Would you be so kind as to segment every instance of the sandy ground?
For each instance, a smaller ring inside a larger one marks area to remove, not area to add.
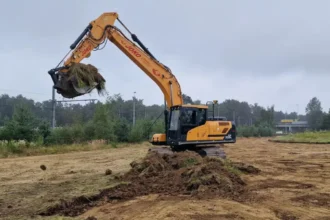
[[[246,175],[242,177],[247,183],[250,190],[255,192],[263,198],[251,203],[240,203],[224,199],[195,200],[181,196],[173,197],[157,195],[150,195],[123,202],[116,202],[93,208],[76,219],[84,219],[92,215],[98,219],[226,219],[330,219],[330,145],[285,144],[268,142],[267,139],[253,139],[239,139],[236,144],[224,146],[229,159],[234,161],[248,163],[262,170],[259,175]],[[130,168],[129,164],[132,160],[143,157],[146,153],[149,146],[144,145],[137,147],[83,152],[58,155],[4,159],[0,159],[0,219],[16,219],[40,218],[33,215],[60,200],[80,195],[97,193],[101,189],[113,184],[108,176],[104,175],[105,169],[110,169],[115,173],[124,172]],[[48,168],[44,171],[39,168],[43,164]],[[57,219],[53,218],[40,217],[42,219]]]
[[[105,174],[106,169],[110,169],[115,173],[124,172],[130,168],[129,164],[133,159],[144,157],[149,146],[147,145],[142,145],[138,147],[129,147],[114,149],[70,153],[54,155],[24,157],[5,159],[0,159],[0,219],[12,219],[17,218],[24,219],[55,203],[61,199],[67,199],[84,194],[91,194],[98,193],[100,189],[105,188],[112,184],[108,177]],[[46,171],[40,168],[41,165],[46,165]]]

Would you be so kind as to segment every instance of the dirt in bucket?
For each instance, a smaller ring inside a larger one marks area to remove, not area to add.
[[[98,69],[94,66],[90,64],[78,63],[73,63],[69,68],[67,72],[68,78],[68,80],[71,80],[77,82],[78,86],[78,87],[91,86],[96,82],[98,84],[96,88],[99,94],[103,94],[105,91],[105,80],[101,74],[100,74]]]

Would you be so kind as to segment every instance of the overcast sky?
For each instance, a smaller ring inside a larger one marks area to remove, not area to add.
[[[271,1],[257,0],[242,1],[228,0],[168,0],[164,1],[152,0],[127,1],[101,0],[58,0],[54,1],[40,0],[10,0],[1,2],[0,13],[1,40],[0,49],[1,71],[0,92],[12,95],[22,94],[27,97],[40,101],[50,99],[52,82],[47,71],[55,66],[69,50],[69,47],[89,22],[95,19],[104,12],[118,12],[120,18],[130,30],[136,34],[140,39],[161,62],[170,67],[181,85],[182,91],[195,99],[199,99],[204,102],[215,99],[222,101],[226,99],[235,99],[259,104],[266,107],[274,104],[276,110],[304,112],[306,104],[314,96],[319,98],[325,111],[330,108],[329,96],[330,88],[330,17],[329,13],[330,1],[276,0]],[[82,62],[97,66],[107,81],[106,86],[110,94],[121,93],[124,99],[130,99],[135,91],[138,98],[144,99],[145,104],[163,103],[163,96],[156,84],[117,48],[109,42],[102,51],[93,52],[92,56]],[[103,99],[95,93],[76,98],[94,98]],[[56,99],[62,99],[58,94]],[[125,30],[118,24],[119,29]]]

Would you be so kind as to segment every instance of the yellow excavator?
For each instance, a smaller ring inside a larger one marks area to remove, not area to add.
[[[161,145],[152,147],[152,150],[162,152],[192,150],[197,152],[203,156],[217,156],[225,158],[225,154],[220,147],[223,143],[236,143],[236,128],[234,123],[230,121],[214,119],[214,102],[212,103],[213,107],[213,117],[211,116],[208,104],[202,105],[184,104],[180,84],[169,68],[156,59],[138,38],[135,34],[132,34],[119,18],[118,13],[114,12],[102,13],[98,18],[89,23],[88,25],[70,47],[70,51],[62,61],[54,68],[48,71],[54,83],[54,87],[60,95],[66,98],[72,98],[89,93],[99,85],[99,81],[94,84],[82,87],[77,84],[77,80],[73,80],[66,74],[71,65],[81,62],[84,58],[88,58],[93,50],[97,49],[108,40],[114,44],[125,54],[144,72],[158,85],[164,95],[165,101],[165,134],[154,134],[150,141],[154,145]],[[121,30],[114,25],[117,20],[127,31],[131,36],[132,40],[125,36]],[[71,53],[67,60],[66,58]]]

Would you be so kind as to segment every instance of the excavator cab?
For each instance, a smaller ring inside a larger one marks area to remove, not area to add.
[[[234,143],[236,142],[236,130],[235,126],[232,122],[228,121],[208,119],[208,105],[184,105],[182,106],[175,106],[170,108],[169,117],[165,116],[166,126],[166,134],[155,134],[152,138],[151,143],[154,145],[169,145],[177,149],[184,148],[182,147],[213,144]]]
[[[169,118],[168,137],[168,141],[172,143],[173,144],[178,144],[179,142],[183,142],[187,141],[187,135],[190,130],[205,124],[207,116],[207,108],[199,107],[201,106],[195,106],[189,105],[187,106],[180,106],[171,108],[171,113]]]

